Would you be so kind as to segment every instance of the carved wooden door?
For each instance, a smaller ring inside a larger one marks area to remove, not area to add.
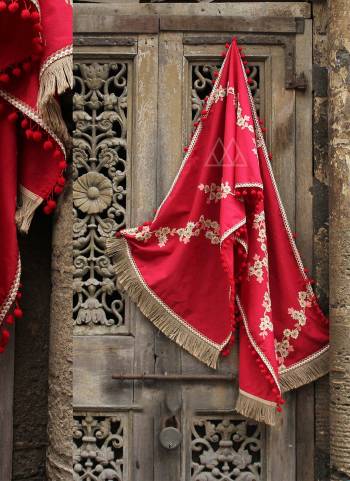
[[[169,188],[181,162],[183,145],[187,144],[193,124],[201,111],[204,97],[209,93],[213,72],[220,63],[222,46],[234,31],[245,50],[251,69],[251,87],[260,116],[267,119],[267,142],[274,154],[273,166],[290,222],[301,232],[299,246],[307,262],[311,259],[312,226],[310,189],[312,180],[311,135],[311,29],[308,5],[298,3],[276,13],[272,6],[261,5],[260,14],[268,17],[258,23],[246,4],[230,5],[143,5],[75,6],[76,31],[74,117],[74,189],[80,193],[74,202],[75,221],[73,228],[74,258],[74,397],[75,425],[73,434],[75,479],[134,481],[313,481],[313,469],[306,460],[313,456],[313,387],[286,396],[288,403],[280,429],[270,429],[237,415],[233,409],[237,392],[234,382],[212,380],[214,372],[201,364],[153,328],[132,303],[114,290],[113,270],[103,251],[106,238],[125,225],[136,225],[150,218]],[[181,431],[181,446],[172,450],[162,447],[159,438],[162,429],[171,426]],[[237,377],[237,355],[236,351],[220,363],[219,375]],[[160,380],[112,380],[112,375],[157,374]],[[177,380],[164,381],[163,374],[176,374]],[[203,375],[200,381],[185,379],[192,375]]]

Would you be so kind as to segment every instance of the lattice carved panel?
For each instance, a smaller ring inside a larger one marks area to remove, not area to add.
[[[114,274],[110,260],[104,255],[105,239],[126,225],[128,189],[127,171],[128,165],[128,125],[129,121],[128,92],[131,65],[127,62],[113,63],[87,63],[81,62],[74,65],[74,75],[73,120],[74,124],[73,141],[73,180],[74,221],[73,230],[74,260],[74,309],[75,333],[98,334],[117,332],[125,328],[125,301],[121,293],[115,291]]]
[[[205,98],[210,94],[212,87],[212,82],[214,79],[214,72],[219,70],[221,65],[220,63],[196,63],[191,63],[191,78],[192,82],[191,87],[192,125],[200,119],[200,112],[204,109]],[[250,72],[248,76],[251,80],[250,88],[254,99],[258,114],[260,109],[260,65],[249,63],[248,65]]]
[[[104,481],[108,480],[119,481],[128,481],[128,464],[127,460],[128,452],[128,417],[123,415],[108,415],[88,413],[77,413],[74,415],[73,434],[73,477],[74,481]]]
[[[192,420],[191,431],[191,481],[262,481],[261,473],[262,455],[262,434],[260,425],[252,421],[230,417],[219,418],[213,417],[203,419],[197,417]]]

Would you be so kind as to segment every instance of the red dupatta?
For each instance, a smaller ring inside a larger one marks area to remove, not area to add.
[[[72,6],[70,0],[0,0],[0,172],[0,338],[0,352],[4,351],[9,338],[8,326],[14,322],[14,318],[23,315],[18,303],[20,296],[19,288],[21,267],[17,241],[16,224],[20,231],[27,232],[35,210],[43,202],[46,214],[52,213],[56,205],[55,197],[62,192],[65,181],[66,155],[65,145],[69,139],[56,97],[72,86]]]
[[[216,367],[220,353],[226,354],[234,339],[234,331],[239,330],[239,391],[236,410],[246,416],[273,425],[283,403],[282,392],[313,381],[328,371],[328,322],[319,307],[295,244],[277,188],[238,47],[234,40],[228,51],[191,143],[173,185],[158,210],[153,221],[136,228],[122,230],[115,239],[108,240],[107,251],[113,258],[118,282],[138,305],[143,313],[166,335],[208,366]]]

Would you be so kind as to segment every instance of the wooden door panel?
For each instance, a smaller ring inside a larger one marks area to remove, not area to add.
[[[122,481],[192,481],[199,479],[218,479],[226,473],[234,480],[240,475],[246,481],[313,481],[310,472],[302,472],[297,466],[296,436],[304,436],[311,441],[312,428],[296,427],[296,409],[300,412],[303,400],[312,401],[313,392],[308,391],[289,395],[280,429],[268,429],[237,415],[233,409],[237,393],[236,382],[173,383],[116,381],[111,379],[112,373],[129,374],[155,373],[202,374],[210,375],[215,372],[200,363],[162,335],[142,315],[135,305],[118,294],[108,294],[108,281],[99,273],[85,277],[79,271],[76,275],[77,284],[93,279],[90,286],[107,285],[107,296],[94,295],[106,313],[114,300],[117,306],[111,323],[105,322],[101,310],[93,322],[85,312],[82,298],[75,315],[77,321],[79,309],[84,309],[80,319],[87,322],[76,322],[74,363],[75,381],[74,401],[79,434],[89,429],[96,438],[97,453],[104,447],[91,426],[95,424],[120,437],[121,446],[113,451]],[[102,38],[105,26],[95,19],[90,21],[85,15],[83,24],[88,33],[80,31],[76,60],[88,66],[96,62],[100,67],[98,78],[105,67],[107,72],[105,82],[114,86],[108,93],[122,115],[112,126],[113,151],[123,142],[119,172],[102,170],[102,174],[112,180],[115,196],[110,205],[118,209],[100,215],[105,224],[116,222],[136,225],[150,219],[171,185],[183,158],[183,146],[188,143],[193,123],[200,110],[213,71],[221,62],[222,43],[217,40],[226,35],[221,32],[180,31],[178,25],[174,31],[153,31],[157,25],[153,22],[153,30],[142,33],[142,18],[136,21],[138,31],[125,27],[125,34],[113,34],[110,26]],[[311,185],[310,92],[298,92],[286,87],[294,68],[311,79],[306,67],[310,64],[310,25],[306,21],[304,34],[289,37],[297,52],[297,59],[294,67],[290,60],[284,34],[261,36],[242,32],[240,39],[252,68],[253,94],[261,117],[267,119],[267,143],[273,154],[273,167],[291,225],[309,231],[301,240],[302,252],[309,256],[311,251],[310,206],[304,207],[310,200],[309,189]],[[176,413],[183,436],[182,448],[172,451],[165,450],[159,443],[159,433],[173,413],[168,407],[175,404],[179,409]],[[237,347],[230,356],[221,361],[218,372],[237,376]],[[88,155],[87,168],[78,167],[78,178],[90,170],[99,170],[96,152]],[[77,250],[84,250],[82,228],[83,214],[77,213]],[[107,101],[87,122],[105,125],[99,116],[110,109]],[[91,260],[85,247],[82,257],[96,267],[98,255]],[[76,119],[77,130],[83,130],[84,119]],[[81,452],[83,445],[75,439],[76,453]],[[163,13],[165,5],[156,5],[151,8]],[[124,63],[127,73],[118,75],[119,70]],[[101,7],[105,19],[109,8]],[[185,5],[183,12],[196,7]],[[79,477],[89,469],[84,465]],[[126,4],[124,13],[133,8]],[[171,6],[179,13],[180,6]],[[111,466],[110,460],[103,469]]]

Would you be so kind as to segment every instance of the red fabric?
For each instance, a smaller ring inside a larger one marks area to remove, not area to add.
[[[16,296],[19,285],[20,267],[15,220],[16,204],[19,200],[17,193],[24,190],[35,199],[37,205],[44,200],[53,200],[53,191],[63,173],[63,162],[65,158],[65,149],[58,137],[45,124],[37,107],[41,73],[47,64],[54,60],[56,52],[60,52],[72,45],[72,8],[66,0],[42,0],[38,2],[31,0],[1,0],[0,5],[0,168],[1,173],[0,184],[0,342],[0,352],[4,350],[7,339],[7,332],[4,326],[7,320],[12,321],[10,314],[16,305]],[[36,141],[27,138],[27,131],[35,132],[42,138]],[[48,141],[52,143],[52,148],[45,150],[44,145]]]
[[[318,306],[309,281],[305,273],[275,185],[267,152],[248,86],[245,69],[235,40],[228,51],[216,83],[175,183],[157,213],[153,222],[134,229],[127,229],[118,234],[126,239],[131,257],[150,294],[174,313],[201,338],[225,352],[230,344],[235,327],[239,328],[240,369],[239,378],[240,391],[250,399],[259,398],[262,404],[277,406],[282,403],[280,377],[292,367],[305,368],[296,363],[316,358],[328,349],[328,323]],[[294,381],[297,386],[306,381]],[[320,374],[307,374],[315,378]]]

